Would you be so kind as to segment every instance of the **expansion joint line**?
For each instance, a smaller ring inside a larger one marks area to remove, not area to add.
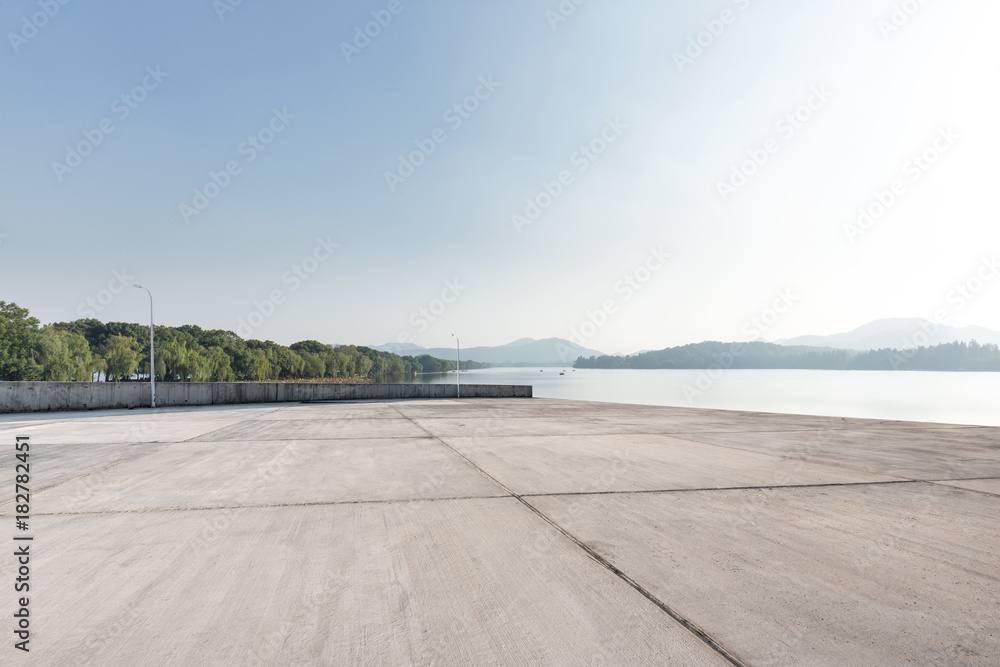
[[[704,630],[666,604],[620,569],[538,509],[522,496],[514,492],[493,476],[488,473],[466,456],[393,406],[404,417],[463,460],[475,470],[548,524],[580,548],[593,560],[608,570],[648,600],[730,663],[737,667],[746,667],[746,663],[742,661]]]
[[[48,490],[75,482],[79,480],[94,476],[100,476],[114,468],[147,457],[160,453],[174,446],[187,443],[199,438],[231,427],[234,424],[228,424],[216,429],[192,436],[184,440],[165,443],[111,443],[128,445],[143,444],[160,444],[161,446],[145,451],[133,456],[114,461],[101,467],[70,478],[39,487],[34,491],[39,492]],[[0,503],[0,509],[14,502],[14,501]],[[268,415],[281,409],[277,408],[263,414]],[[68,419],[56,423],[69,423]]]

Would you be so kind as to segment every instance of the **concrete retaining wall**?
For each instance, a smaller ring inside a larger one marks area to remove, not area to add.
[[[455,384],[380,384],[268,383],[157,383],[156,388],[157,407],[197,405],[290,402],[332,400],[351,400],[456,398]],[[0,382],[0,413],[108,409],[150,407],[150,387],[148,383],[64,382]],[[531,398],[532,386],[500,385],[461,385],[462,398]]]

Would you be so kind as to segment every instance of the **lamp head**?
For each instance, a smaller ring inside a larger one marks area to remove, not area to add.
[[[134,282],[130,284],[136,288],[142,289],[143,288],[142,285],[136,282]]]

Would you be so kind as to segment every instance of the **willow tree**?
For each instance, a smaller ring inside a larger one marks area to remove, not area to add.
[[[234,375],[232,367],[232,362],[229,356],[222,347],[216,346],[208,347],[207,356],[210,366],[210,372],[212,380],[218,382],[229,382],[234,379]]]
[[[42,379],[49,381],[93,381],[94,360],[87,340],[81,335],[47,326],[41,330],[41,361],[43,368]]]
[[[136,371],[139,363],[141,346],[135,338],[129,336],[111,335],[108,340],[104,355],[107,368],[107,378],[113,377],[116,382],[121,378],[130,378]]]

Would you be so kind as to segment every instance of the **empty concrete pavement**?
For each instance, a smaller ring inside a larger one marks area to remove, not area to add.
[[[678,664],[996,664],[1000,651],[1000,486],[1000,429],[541,400],[466,399],[184,408],[0,416],[0,460],[11,481],[0,486],[0,518],[12,537],[14,437],[30,436],[32,505],[31,653],[3,646],[3,655],[24,664]],[[0,607],[11,620],[16,598],[9,585]],[[16,563],[8,548],[3,573],[10,580]]]

